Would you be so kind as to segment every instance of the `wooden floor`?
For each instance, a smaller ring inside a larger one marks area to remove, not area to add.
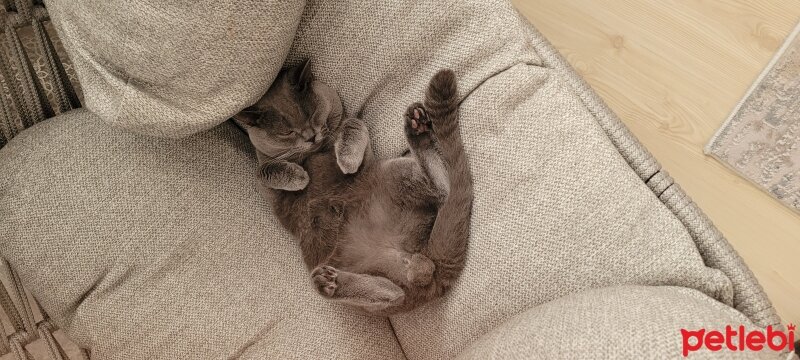
[[[767,292],[785,323],[800,324],[800,215],[787,208],[703,153],[704,146],[800,19],[800,0],[620,0],[608,1],[586,0],[512,0],[518,8],[555,46],[586,79],[726,236],[751,268]]]

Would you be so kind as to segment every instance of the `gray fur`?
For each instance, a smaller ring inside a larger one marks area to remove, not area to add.
[[[367,127],[359,118],[343,118],[341,102],[335,92],[324,84],[313,80],[307,62],[300,66],[283,71],[261,100],[234,118],[247,131],[258,152],[261,183],[281,223],[297,238],[314,285],[321,295],[374,314],[388,314],[409,309],[443,294],[461,272],[466,256],[472,198],[472,182],[458,127],[458,101],[455,77],[451,70],[441,70],[431,80],[424,103],[411,104],[405,115],[405,132],[411,152],[410,156],[379,160],[372,155]],[[284,135],[289,132],[295,135],[291,138]]]

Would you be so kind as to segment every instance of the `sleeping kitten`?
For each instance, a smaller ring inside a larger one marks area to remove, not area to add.
[[[281,72],[267,93],[254,105],[237,114],[234,119],[248,134],[257,151],[260,165],[259,174],[264,191],[281,222],[297,239],[317,290],[323,296],[361,309],[369,313],[385,315],[409,309],[443,294],[461,272],[465,261],[472,203],[472,182],[458,127],[458,102],[456,80],[453,71],[443,69],[431,79],[424,104],[413,103],[405,113],[405,133],[410,149],[408,156],[381,160],[373,158],[366,125],[357,118],[343,118],[342,103],[334,90],[313,78],[307,61],[300,65]]]

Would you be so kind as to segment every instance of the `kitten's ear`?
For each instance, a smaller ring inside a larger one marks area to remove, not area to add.
[[[299,91],[304,92],[308,87],[313,78],[310,67],[310,59],[306,59],[301,63],[290,70],[289,77],[291,84],[299,90]]]
[[[233,116],[234,121],[238,124],[242,126],[255,126],[260,115],[255,107],[251,106],[244,109],[238,113]]]

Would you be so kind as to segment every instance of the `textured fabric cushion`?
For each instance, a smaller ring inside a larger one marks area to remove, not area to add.
[[[506,1],[400,1],[386,2],[311,1],[306,7],[290,55],[290,62],[311,56],[316,75],[341,93],[347,111],[367,120],[379,156],[395,156],[405,149],[400,117],[407,104],[420,99],[429,77],[441,67],[453,68],[461,80],[463,133],[475,180],[476,196],[468,260],[463,276],[445,298],[390,320],[408,359],[453,358],[484,333],[524,310],[585,289],[619,285],[669,285],[689,287],[731,306],[733,297],[732,281],[718,270],[707,267],[686,228],[630,167],[559,69],[545,66],[540,53],[551,48],[529,30]],[[0,153],[0,166],[10,172],[0,175],[0,209],[14,215],[0,220],[0,228],[13,230],[0,248],[47,309],[84,343],[107,354],[152,356],[187,351],[225,351],[253,340],[264,349],[291,349],[311,358],[331,342],[321,333],[339,333],[335,348],[384,353],[350,354],[377,357],[398,354],[386,321],[360,317],[311,296],[297,250],[250,185],[254,165],[243,139],[226,127],[179,142],[140,138],[115,132],[87,120],[66,119],[29,130]],[[290,343],[290,334],[312,331],[298,346]],[[383,344],[365,346],[379,338]]]
[[[128,359],[161,358],[170,359],[193,358],[220,359],[240,355],[246,358],[401,358],[402,354],[386,319],[360,315],[325,301],[314,292],[294,241],[279,226],[253,184],[254,156],[245,136],[231,124],[178,141],[136,135],[110,127],[85,110],[75,110],[26,130],[0,151],[0,226],[3,230],[0,252],[20,274],[23,282],[52,317],[79,344],[90,349],[93,357]]]
[[[110,124],[140,133],[159,136],[180,137],[213,127],[256,100],[264,92],[276,75],[287,54],[305,1],[242,1],[238,0],[168,1],[153,0],[139,1],[70,0],[47,2],[49,13],[76,69],[85,95],[86,106]]]
[[[662,284],[692,287],[731,305],[732,289],[730,281],[718,270],[707,268],[687,230],[638,177],[558,70],[544,67],[534,46],[546,46],[528,30],[526,23],[506,0],[423,2],[405,1],[359,3],[310,0],[298,30],[298,35],[289,57],[291,61],[311,56],[314,73],[338,90],[349,113],[362,114],[369,125],[378,155],[391,157],[404,151],[400,117],[407,104],[420,99],[430,76],[444,66],[456,70],[464,100],[461,107],[462,131],[475,180],[475,198],[469,254],[464,275],[446,298],[409,313],[392,317],[393,326],[408,358],[452,358],[472,341],[506,319],[530,307],[583,289],[625,284],[653,285]]]
[[[694,290],[684,288],[624,286],[591,290],[567,296],[527,311],[507,321],[476,341],[460,355],[458,359],[555,359],[584,358],[592,354],[602,354],[605,359],[677,359],[683,357],[683,340],[680,329],[686,329],[692,331],[704,328],[708,331],[716,330],[724,333],[726,325],[732,325],[737,330],[740,324],[745,326],[746,331],[760,330],[739,312]],[[754,359],[786,359],[786,355],[782,355],[767,349],[758,352],[748,351],[742,352],[723,349],[714,353],[705,347],[689,354],[690,359]],[[731,343],[738,345],[740,339],[734,338]]]
[[[730,282],[720,271],[706,267],[694,243],[682,225],[633,172],[588,113],[551,70],[527,65],[518,65],[486,81],[462,103],[463,135],[472,165],[476,191],[467,264],[460,280],[445,300],[392,318],[399,339],[410,358],[420,358],[432,353],[444,358],[452,357],[471,341],[505,319],[525,309],[583,289],[626,284],[651,285],[677,285],[695,288],[730,304],[732,291]]]

